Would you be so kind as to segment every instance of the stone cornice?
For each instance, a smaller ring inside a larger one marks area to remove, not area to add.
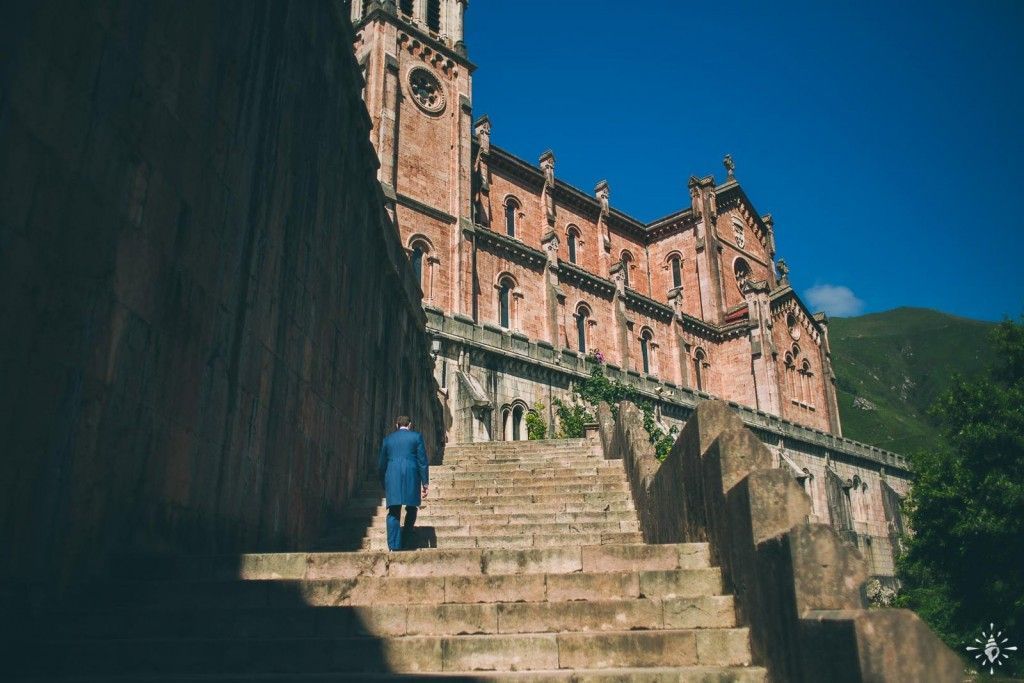
[[[417,200],[402,194],[396,192],[395,200],[398,204],[414,210],[441,221],[451,224],[457,223],[456,217],[441,210],[437,209]],[[385,187],[385,192],[387,195],[387,190]]]
[[[426,309],[427,331],[431,336],[501,358],[520,367],[551,373],[573,380],[589,377],[597,362],[572,352],[560,352],[534,340],[519,340],[502,331],[487,330],[469,321],[452,318],[432,309]],[[762,435],[762,440],[774,445],[780,441],[802,443],[827,452],[831,457],[876,469],[882,465],[888,472],[905,478],[911,476],[907,460],[895,453],[800,425],[774,415],[729,401],[746,425]],[[606,374],[633,386],[643,398],[657,404],[692,411],[699,399],[713,398],[709,394],[674,385],[649,376],[643,377],[605,366]]]
[[[558,280],[586,289],[610,299],[615,291],[615,284],[611,281],[593,274],[573,264],[559,260]]]
[[[531,187],[542,188],[544,181],[543,171],[538,167],[516,156],[510,152],[492,143],[489,157],[492,167],[508,170]],[[566,205],[579,209],[583,212],[596,218],[600,210],[600,204],[598,200],[570,184],[556,178],[555,185],[555,200]],[[631,232],[642,238],[646,235],[643,223],[613,207],[610,212],[610,223],[622,231]]]
[[[369,10],[353,27],[354,31],[358,31],[370,22],[379,19],[389,22],[402,30],[414,35],[420,41],[472,73],[476,70],[477,66],[466,57],[458,53],[453,46],[448,45],[416,25],[407,21],[399,16],[386,10],[381,5]]]
[[[477,244],[488,247],[496,253],[507,256],[521,263],[541,269],[547,261],[545,253],[529,246],[513,238],[483,227],[464,225],[463,232],[476,237]]]
[[[639,312],[646,313],[663,322],[671,322],[676,312],[669,306],[656,301],[633,290],[627,288],[625,299],[627,305],[632,307]]]

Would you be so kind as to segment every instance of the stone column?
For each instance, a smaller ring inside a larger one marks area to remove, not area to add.
[[[835,384],[836,379],[832,365],[828,331],[828,317],[823,313],[815,315],[815,319],[820,325],[822,332],[820,348],[822,353],[823,379],[829,415],[830,432],[838,437],[842,436],[841,422]]]
[[[426,31],[428,23],[427,19],[428,15],[427,9],[428,0],[413,0],[414,3],[413,14],[414,21]]]
[[[455,2],[454,25],[452,33],[452,38],[456,51],[466,57],[467,52],[465,44],[464,24],[465,20],[465,12],[468,7],[469,0],[452,0]]]

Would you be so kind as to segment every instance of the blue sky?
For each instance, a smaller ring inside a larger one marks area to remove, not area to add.
[[[929,307],[968,317],[994,320],[1024,313],[1024,283],[1020,264],[1024,218],[1018,204],[1024,194],[1024,2],[846,2],[700,3],[659,0],[626,3],[609,0],[472,0],[466,17],[469,56],[478,66],[474,82],[474,114],[492,117],[494,143],[533,162],[548,147],[556,152],[558,177],[589,191],[600,178],[610,180],[613,206],[648,221],[688,205],[687,179],[693,174],[723,176],[722,155],[733,154],[737,176],[760,211],[775,216],[778,252],[791,266],[791,280],[810,303],[838,315],[879,311],[905,305]]]

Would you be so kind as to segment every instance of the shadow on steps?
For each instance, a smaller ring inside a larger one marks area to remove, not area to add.
[[[396,646],[391,636],[406,635],[403,596],[385,596],[372,608],[332,603],[344,602],[357,581],[250,580],[243,575],[241,558],[201,558],[165,557],[134,560],[123,564],[118,575],[106,581],[73,587],[63,598],[44,596],[5,601],[5,608],[17,604],[17,613],[6,612],[4,623],[20,625],[8,633],[11,652],[3,668],[13,681],[197,681],[283,681],[306,680],[358,681],[381,680],[436,680],[477,681],[475,677],[392,673],[414,671],[420,663],[440,669],[441,647],[438,639],[423,639],[423,647]],[[385,605],[395,602],[393,614]]]

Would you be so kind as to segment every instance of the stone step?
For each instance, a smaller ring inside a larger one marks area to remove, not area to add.
[[[745,628],[723,629],[686,629],[581,633],[448,636],[411,636],[395,638],[203,639],[175,639],[123,641],[37,641],[31,645],[38,651],[26,653],[37,667],[50,674],[75,674],[114,671],[124,673],[160,671],[183,674],[274,672],[446,672],[464,670],[524,671],[572,668],[670,667],[675,666],[743,666],[750,663],[749,636]]]
[[[167,558],[130,557],[121,559],[113,569],[120,580],[137,580],[141,577],[159,580],[308,579],[349,578],[364,576],[391,576],[395,577],[500,574],[557,573],[705,568],[710,566],[710,552],[707,543],[685,543],[681,544],[634,544],[534,549],[466,549],[460,550],[426,549],[408,552],[375,552],[261,553],[226,556]]]
[[[489,530],[495,530],[499,527],[507,526],[548,524],[578,526],[582,524],[619,524],[620,531],[635,531],[640,529],[635,511],[559,513],[531,513],[503,514],[473,513],[449,515],[424,509],[418,516],[417,526],[429,526],[437,529],[455,527],[472,528],[485,527]],[[324,537],[323,542],[346,540],[356,537],[361,538],[369,529],[383,529],[386,523],[387,512],[384,507],[371,511],[363,511],[362,515],[346,518],[344,522],[334,525]]]
[[[494,503],[490,500],[482,502],[459,500],[442,500],[425,499],[419,509],[424,513],[450,516],[468,514],[511,515],[521,513],[527,509],[534,513],[553,515],[560,513],[587,513],[636,511],[632,500],[627,497],[619,500],[603,501],[557,501],[527,502],[519,501]],[[365,519],[380,513],[384,507],[384,499],[362,499],[361,505],[347,507],[347,516]]]
[[[537,548],[560,547],[575,544],[587,545],[630,544],[638,544],[643,542],[643,535],[638,532],[578,533],[564,534],[464,535],[449,535],[431,534],[427,528],[421,527],[411,540],[403,539],[403,549],[427,548],[454,549],[479,548]],[[379,551],[388,550],[386,538],[382,533],[375,533],[369,538],[364,539],[360,545],[363,550]]]
[[[179,638],[332,638],[367,635],[385,637],[427,635],[431,636],[516,633],[542,633],[639,630],[729,628],[737,626],[732,596],[704,596],[680,598],[627,598],[564,602],[522,602],[374,605],[354,607],[298,607],[222,609],[201,608],[160,610],[66,611],[48,613],[26,627],[31,639],[62,640],[75,638],[137,640]]]
[[[584,495],[595,494],[617,494],[621,496],[630,496],[628,485],[623,482],[593,483],[589,482],[576,484],[568,486],[563,484],[535,484],[495,486],[487,482],[477,485],[454,484],[431,481],[428,499],[441,500],[464,498],[489,498],[505,496],[550,496],[562,494]],[[358,490],[353,500],[375,498],[384,492],[380,487]]]
[[[591,478],[582,478],[577,482],[548,482],[541,480],[527,480],[516,482],[497,484],[483,480],[468,482],[447,482],[430,479],[430,497],[520,495],[548,495],[568,492],[576,494],[599,493],[616,493],[629,494],[629,486],[624,480],[614,481],[595,481]],[[355,498],[375,497],[381,494],[383,489],[378,485],[358,489]]]
[[[572,485],[584,483],[617,483],[626,481],[623,472],[603,470],[584,471],[580,473],[551,472],[547,473],[534,473],[525,471],[489,473],[485,472],[471,472],[446,475],[431,472],[430,483],[435,484],[439,483],[471,485],[526,485],[555,484]],[[373,486],[380,486],[378,482],[373,482]]]
[[[689,569],[595,572],[467,575],[371,576],[331,579],[311,579],[119,581],[98,585],[87,594],[64,602],[67,608],[102,612],[117,608],[150,609],[226,609],[359,606],[366,605],[524,602],[555,602],[639,598],[690,598],[722,595],[722,580],[719,568],[706,567]]]
[[[519,463],[501,467],[475,466],[466,466],[439,468],[430,468],[431,478],[443,477],[467,478],[471,477],[518,478],[556,478],[591,477],[597,474],[610,477],[616,475],[621,478],[625,477],[621,465],[615,466],[596,466],[592,464],[583,464],[576,466],[553,465],[530,463]]]
[[[474,536],[497,535],[503,536],[526,535],[557,535],[599,533],[639,532],[639,522],[635,520],[625,521],[561,523],[487,524],[438,525],[422,523],[426,516],[417,520],[416,530],[422,530],[442,536]],[[382,515],[376,519],[377,523],[365,530],[354,528],[350,530],[352,534],[358,534],[362,537],[386,537],[386,516]]]

